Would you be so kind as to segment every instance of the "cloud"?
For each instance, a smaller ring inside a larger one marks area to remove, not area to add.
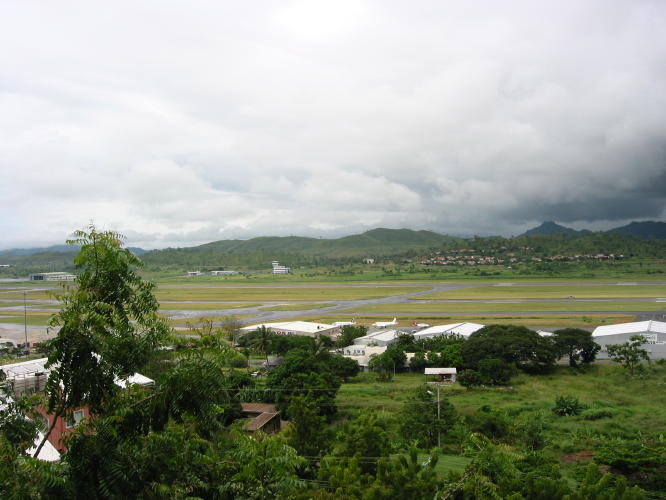
[[[0,37],[0,212],[1,247],[60,242],[66,234],[92,220],[102,227],[112,227],[128,235],[131,243],[149,247],[194,244],[221,238],[290,234],[336,236],[379,226],[423,228],[455,234],[516,234],[546,218],[593,228],[610,227],[634,219],[664,219],[666,202],[666,6],[657,1],[521,2],[448,4],[432,0],[413,5],[390,1],[330,2],[302,0],[279,3],[198,2],[196,7],[174,2],[114,2],[103,6],[64,1],[55,5],[24,2],[1,6]]]

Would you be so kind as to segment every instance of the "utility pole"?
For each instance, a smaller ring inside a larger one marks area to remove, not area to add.
[[[27,305],[26,301],[27,291],[23,290],[24,300],[24,323],[25,343],[25,347],[26,353],[29,353],[28,339],[27,328]]]
[[[440,394],[440,384],[437,384],[437,409],[438,431],[438,448],[441,448],[441,435],[440,416],[440,408],[441,406],[440,401],[441,403]]]

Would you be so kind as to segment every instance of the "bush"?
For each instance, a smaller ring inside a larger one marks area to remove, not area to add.
[[[471,370],[463,370],[457,375],[457,380],[464,388],[471,389],[472,387],[479,386],[482,384],[481,376],[477,371]]]
[[[480,361],[478,365],[479,374],[483,383],[489,385],[507,385],[516,371],[515,365],[508,363],[503,360],[494,358],[488,358]]]
[[[560,416],[570,416],[579,415],[587,406],[579,401],[579,399],[573,396],[569,395],[563,396],[558,396],[555,401],[555,406],[552,410],[554,413]]]
[[[604,418],[612,418],[614,415],[614,411],[606,408],[592,408],[582,412],[581,415],[585,420],[598,420]]]

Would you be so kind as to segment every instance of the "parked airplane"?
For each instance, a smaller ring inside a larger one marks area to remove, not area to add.
[[[352,321],[345,321],[335,322],[332,324],[334,327],[353,326],[355,325],[355,319],[352,319]]]
[[[393,321],[387,322],[376,322],[372,324],[373,327],[380,328],[385,328],[391,326],[393,326],[397,324],[397,318],[394,318]]]

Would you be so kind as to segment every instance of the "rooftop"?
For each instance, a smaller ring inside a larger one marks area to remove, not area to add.
[[[241,331],[249,332],[257,329],[263,326],[269,329],[297,331],[309,333],[315,333],[335,328],[334,325],[319,323],[300,321],[292,321],[288,322],[280,322],[256,324],[241,328]]]
[[[614,335],[635,333],[637,334],[646,332],[659,333],[666,333],[666,322],[650,320],[651,321],[633,322],[611,325],[599,326],[592,332],[592,337],[597,337],[610,335]]]

